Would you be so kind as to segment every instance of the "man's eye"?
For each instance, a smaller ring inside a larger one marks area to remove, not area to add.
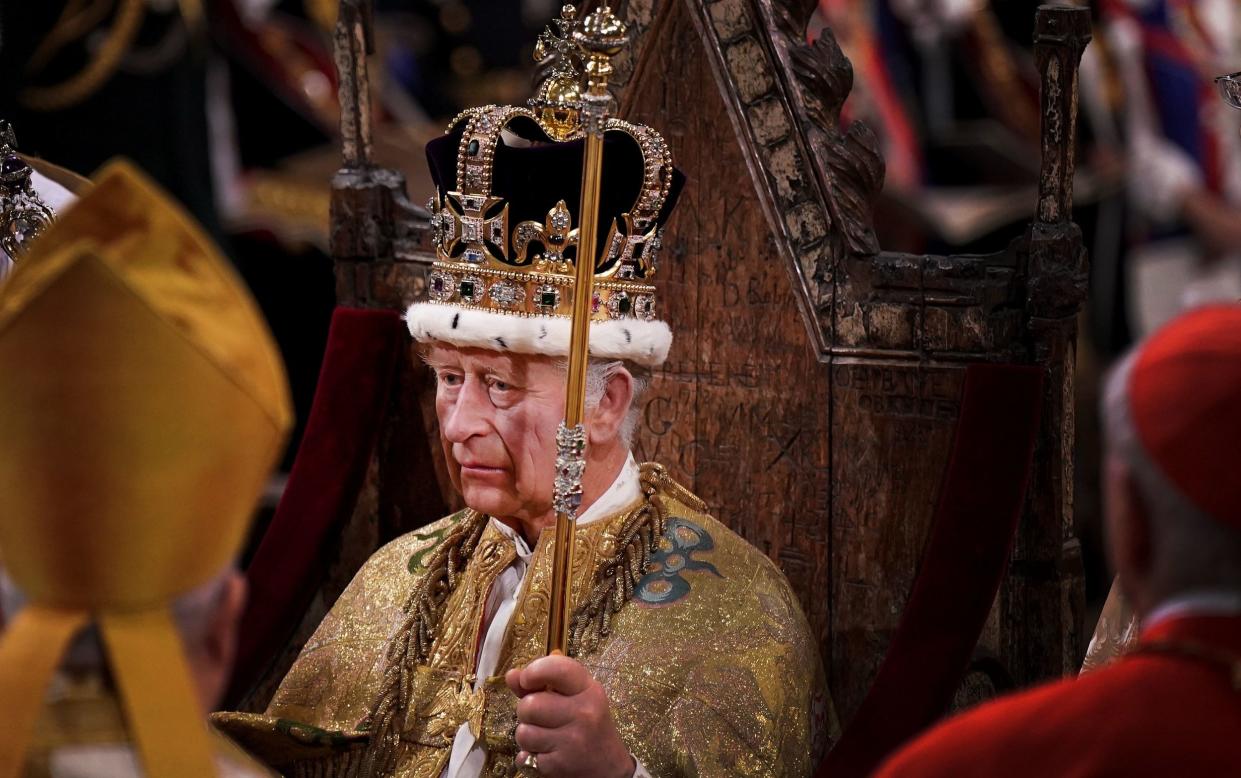
[[[462,378],[459,374],[447,372],[441,372],[438,376],[438,381],[443,385],[453,387],[458,386],[462,383]]]
[[[490,387],[495,390],[506,392],[512,389],[511,385],[503,381],[492,379],[490,382]]]

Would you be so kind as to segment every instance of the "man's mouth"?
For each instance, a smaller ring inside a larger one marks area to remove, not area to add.
[[[504,472],[504,468],[492,466],[482,462],[477,462],[468,461],[459,463],[462,473],[477,476],[496,474]]]

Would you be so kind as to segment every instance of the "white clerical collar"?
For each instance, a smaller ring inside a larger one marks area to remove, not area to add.
[[[576,523],[580,526],[615,515],[631,505],[641,496],[640,468],[630,452],[621,470],[610,486],[602,493],[598,499],[579,515]],[[507,524],[492,517],[489,521],[497,530],[514,541],[519,557],[528,564],[533,553],[522,535]]]
[[[1191,616],[1230,616],[1241,615],[1241,591],[1231,590],[1199,590],[1175,596],[1165,601],[1151,611],[1143,621],[1143,628],[1149,630],[1159,623],[1176,618]]]

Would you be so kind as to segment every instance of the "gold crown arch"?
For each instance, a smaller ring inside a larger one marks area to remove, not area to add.
[[[531,123],[552,143],[560,131],[531,109],[511,106],[488,106],[464,111],[449,124],[449,134],[465,123],[458,153],[456,190],[435,197],[429,205],[436,257],[427,285],[431,301],[519,316],[571,316],[580,226],[575,226],[568,205],[562,199],[548,211],[543,222],[521,221],[510,230],[509,203],[492,193],[495,153],[505,131],[522,122]],[[629,135],[643,156],[643,185],[634,206],[611,222],[602,257],[596,266],[591,312],[593,322],[632,318],[652,322],[656,317],[655,287],[648,282],[656,272],[662,238],[658,218],[668,198],[672,181],[672,157],[665,140],[652,128],[610,118],[604,132]],[[563,139],[583,138],[581,129]]]

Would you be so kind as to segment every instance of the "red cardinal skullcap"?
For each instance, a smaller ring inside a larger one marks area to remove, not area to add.
[[[1128,398],[1131,419],[1138,439],[1148,458],[1183,496],[1203,512],[1218,520],[1241,529],[1241,393],[1241,304],[1225,304],[1200,308],[1178,317],[1152,335],[1140,349],[1129,377]]]

